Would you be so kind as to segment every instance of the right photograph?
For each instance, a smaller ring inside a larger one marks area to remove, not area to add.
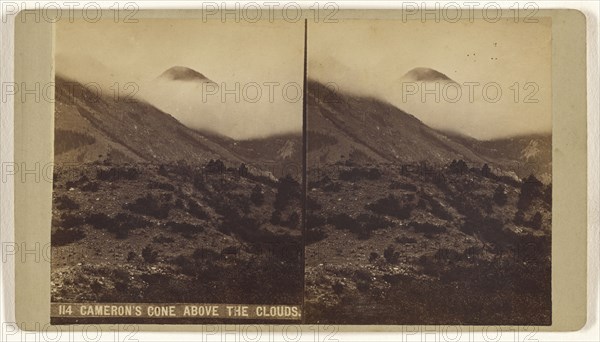
[[[341,20],[336,23],[309,23],[307,29],[307,77],[305,93],[306,169],[305,294],[304,319],[308,324],[381,324],[550,325],[552,321],[551,276],[552,196],[552,74],[551,19],[538,18],[530,22],[504,19],[493,22],[479,19],[444,22],[413,20]]]

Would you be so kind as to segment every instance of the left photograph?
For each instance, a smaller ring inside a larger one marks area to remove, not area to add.
[[[301,320],[304,274],[302,220],[302,100],[304,56],[304,22],[292,23],[277,20],[242,23],[197,19],[141,19],[134,23],[66,21],[55,24],[55,69],[54,170],[51,242],[52,246],[51,293],[53,324],[90,323],[174,323],[297,322]]]

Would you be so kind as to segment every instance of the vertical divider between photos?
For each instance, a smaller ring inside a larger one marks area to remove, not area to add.
[[[301,311],[302,316],[301,323],[305,324],[305,317],[304,313],[306,290],[306,283],[305,279],[306,275],[306,244],[307,222],[306,213],[307,179],[307,133],[306,135],[307,123],[307,50],[308,22],[306,18],[304,21],[304,47],[303,92],[302,100],[303,104],[302,137],[302,209],[301,222],[303,246],[302,250],[303,276],[303,298],[301,307],[302,313]]]

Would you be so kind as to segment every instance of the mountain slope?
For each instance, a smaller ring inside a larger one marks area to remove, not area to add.
[[[335,91],[316,81],[308,81],[308,165],[330,163],[348,159],[355,161],[392,162],[418,162],[426,160],[432,163],[447,163],[454,159],[462,159],[479,163],[491,162],[489,159],[474,152],[468,147],[446,135],[427,126],[413,116],[389,104],[374,98],[353,96]]]
[[[242,162],[239,158],[229,151],[198,132],[188,128],[171,116],[142,101],[129,98],[116,99],[109,96],[98,95],[76,82],[56,76],[55,132],[55,154],[56,162],[92,162],[100,160],[108,160],[112,162],[165,162],[183,159],[205,162],[211,159],[220,158],[233,163]]]
[[[391,162],[412,163],[424,161],[436,165],[445,165],[456,158],[480,166],[484,163],[515,176],[523,178],[533,173],[546,183],[551,182],[551,135],[533,135],[486,141],[480,141],[472,138],[444,132],[431,128],[415,117],[386,102],[370,97],[362,97],[344,93],[316,81],[308,81],[308,111],[307,115],[308,147],[308,166],[329,164],[347,160],[359,163],[370,163]]]

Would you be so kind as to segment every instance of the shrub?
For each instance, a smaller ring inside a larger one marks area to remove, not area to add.
[[[542,227],[542,223],[543,219],[542,214],[538,211],[532,218],[528,223],[527,226],[534,229],[539,229]]]
[[[300,221],[300,217],[299,214],[295,211],[290,214],[286,223],[286,227],[287,226],[291,228],[297,228]]]
[[[204,229],[201,225],[196,225],[184,222],[183,223],[170,221],[167,223],[167,227],[168,227],[174,231],[177,232],[184,234],[186,236],[190,236],[198,233],[203,231]]]
[[[335,215],[328,218],[327,222],[332,225],[337,229],[345,229],[353,231],[359,230],[361,227],[359,222],[355,219],[345,213],[340,213]]]
[[[66,195],[62,195],[57,197],[55,201],[57,209],[62,210],[76,210],[80,208],[79,204],[77,203]]]
[[[361,213],[356,219],[361,222],[364,228],[371,231],[379,229],[384,229],[393,226],[393,223],[382,216],[365,213]]]
[[[432,214],[441,219],[445,220],[449,220],[453,217],[450,213],[440,202],[435,199],[431,198],[429,202],[431,206]]]
[[[358,290],[362,292],[365,292],[369,290],[371,286],[372,281],[372,277],[370,272],[367,270],[359,269],[354,272],[353,279],[355,283]]]
[[[306,236],[306,240],[307,244],[309,244],[317,242],[325,239],[327,236],[326,232],[321,228],[319,227],[315,227],[311,228],[307,228],[306,233],[305,231]]]
[[[319,214],[310,212],[312,213],[307,213],[306,221],[306,225],[308,229],[309,229],[317,227],[324,225],[327,221],[325,217]]]
[[[414,229],[415,232],[431,235],[444,233],[448,230],[443,226],[439,226],[428,222],[422,223],[415,222],[411,222],[409,226]]]
[[[481,170],[481,174],[485,177],[489,177],[493,175],[489,166],[486,162],[482,167]]]
[[[158,253],[157,251],[153,249],[151,245],[148,245],[142,249],[142,257],[146,263],[154,263],[156,262],[158,257]]]
[[[250,197],[250,198],[252,202],[255,206],[260,206],[265,203],[264,202],[264,196],[262,188],[258,183],[252,190]]]
[[[280,225],[282,221],[281,214],[282,213],[278,210],[274,210],[272,213],[270,220],[270,223],[274,225]]]
[[[274,207],[280,210],[284,208],[288,205],[291,200],[295,199],[299,199],[301,195],[301,191],[300,184],[289,174],[284,177],[280,178],[277,184],[277,191],[275,199]]]
[[[117,239],[123,239],[128,237],[131,230],[149,225],[149,222],[141,218],[124,213],[119,213],[113,219],[104,213],[92,213],[85,220],[86,223],[97,229],[105,229],[116,234]]]
[[[462,254],[454,250],[446,248],[439,248],[434,255],[434,259],[438,260],[439,261],[451,262],[452,263],[460,261],[462,258]]]
[[[163,182],[151,181],[148,184],[148,188],[151,189],[158,189],[168,191],[175,191],[175,186],[174,186],[171,184]]]
[[[85,192],[95,192],[99,191],[100,187],[100,185],[99,183],[95,181],[90,181],[92,182],[88,182],[81,187],[81,190]]]
[[[147,194],[146,196],[138,198],[134,203],[128,203],[123,206],[124,208],[129,210],[143,215],[150,216],[157,218],[163,219],[168,217],[170,210],[170,206],[167,204],[162,204],[159,199],[151,194]]]
[[[156,235],[153,239],[153,242],[158,243],[170,243],[174,242],[174,239],[170,237],[167,237],[161,234],[157,236]]]
[[[372,180],[376,180],[380,179],[382,175],[379,169],[375,168],[359,168],[355,167],[348,170],[341,170],[338,175],[339,179],[346,181],[351,181],[355,182],[363,179]]]
[[[141,173],[137,168],[133,167],[116,166],[116,167],[101,168],[96,170],[96,178],[100,180],[107,181],[117,181],[122,179],[129,180],[134,180],[138,179]]]
[[[529,207],[529,206],[536,197],[541,197],[543,188],[543,185],[533,174],[528,177],[524,179],[521,185],[520,194],[517,205],[518,208],[523,210]]]
[[[546,187],[543,194],[543,199],[548,205],[552,205],[552,184],[550,184],[546,186]]]
[[[402,244],[412,244],[417,243],[417,240],[413,238],[405,237],[407,236],[403,236],[401,237],[396,237],[395,240],[397,243]]]
[[[238,174],[242,177],[247,177],[249,173],[249,171],[247,167],[244,163],[241,163],[238,169]]]
[[[71,229],[57,228],[51,235],[51,244],[54,246],[63,246],[74,242],[82,239],[85,237],[85,233],[80,229]]]
[[[505,187],[502,185],[498,185],[495,190],[494,192],[493,199],[496,204],[500,206],[504,206],[507,202],[508,197],[507,196]]]
[[[454,173],[463,174],[467,173],[469,170],[469,168],[465,161],[461,159],[462,160],[454,160],[450,163],[448,167],[450,171],[450,172]]]
[[[188,201],[188,203],[189,213],[195,217],[199,219],[207,219],[209,216],[207,212],[203,209],[203,207],[198,204],[195,200],[192,199]]]
[[[399,258],[399,252],[397,252],[396,253],[395,248],[393,245],[389,245],[384,251],[384,257],[388,263],[392,264],[396,264],[398,262]]]
[[[412,184],[399,182],[397,181],[392,181],[390,185],[390,188],[393,189],[398,189],[407,191],[416,192],[418,187]]]
[[[108,229],[112,227],[115,223],[114,220],[104,213],[94,213],[89,215],[86,219],[86,223],[97,229]]]
[[[399,218],[400,219],[405,219],[409,218],[413,208],[411,204],[405,204],[401,205],[399,199],[392,194],[387,196],[389,197],[382,198],[378,200],[374,203],[366,205],[366,208],[372,211],[383,215],[387,215]]]
[[[214,160],[211,159],[207,164],[205,167],[205,170],[210,173],[223,173],[227,170],[224,164],[220,159]]]
[[[307,210],[313,210],[311,211],[323,209],[322,208],[322,205],[314,198],[310,196],[307,196],[306,199],[306,206]]]
[[[83,225],[85,222],[84,218],[80,216],[67,213],[65,213],[61,215],[62,224],[61,224],[63,228],[70,228]]]

